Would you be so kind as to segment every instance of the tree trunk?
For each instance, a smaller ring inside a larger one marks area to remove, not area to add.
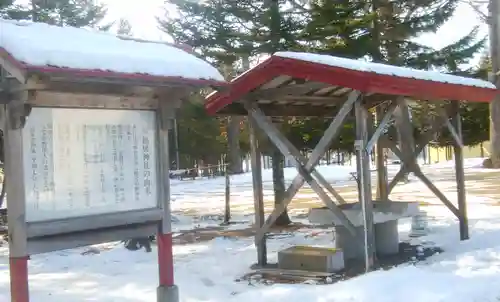
[[[239,138],[240,130],[240,125],[243,119],[244,118],[234,116],[229,118],[228,128],[227,132],[228,138],[228,149],[229,158],[228,156],[229,166],[229,172],[232,174],[239,174],[243,173],[242,157],[241,154]],[[242,66],[241,74],[250,68],[249,56],[242,56],[241,60]]]
[[[489,6],[491,19],[489,19],[490,33],[490,53],[492,64],[492,69],[494,77],[493,79],[497,88],[500,88],[500,77],[499,73],[500,69],[500,11],[498,0],[490,0]],[[494,100],[490,104],[490,139],[491,147],[490,154],[492,166],[494,168],[500,168],[500,95],[497,95]]]
[[[239,174],[243,173],[242,160],[240,149],[239,139],[240,125],[242,118],[234,116],[229,118],[228,126],[227,130],[228,148],[228,154],[229,154],[228,158],[229,170],[230,174]]]
[[[272,161],[273,189],[274,187],[274,198],[275,206],[281,204],[283,200],[286,188],[285,189],[284,170],[284,163],[285,159],[281,152],[277,148],[273,146],[271,155]],[[285,210],[278,218],[275,223],[276,226],[284,226],[289,225],[291,222],[286,208]]]
[[[281,153],[275,146],[271,144],[272,146],[271,153],[273,181],[273,184],[275,196],[275,205],[282,203],[285,190],[284,173],[284,157]],[[270,40],[271,45],[270,46],[271,54],[281,49],[280,41],[281,37],[281,24],[280,5],[278,0],[269,0],[265,2],[268,9],[269,7],[270,25]],[[291,221],[286,210],[278,218],[275,223],[276,226],[282,226],[290,224]]]

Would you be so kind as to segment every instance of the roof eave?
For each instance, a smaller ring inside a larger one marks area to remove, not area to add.
[[[209,79],[194,79],[170,76],[160,76],[136,73],[134,74],[118,72],[99,70],[78,69],[43,66],[25,65],[28,74],[37,74],[53,76],[70,79],[75,78],[98,82],[103,79],[110,79],[115,81],[124,85],[128,85],[135,82],[139,85],[152,86],[180,85],[184,85],[198,88],[211,87],[217,90],[227,85],[227,83],[221,81]]]
[[[250,91],[279,75],[280,72],[275,64],[277,61],[277,57],[271,56],[255,67],[248,70],[235,78],[229,83],[224,91],[217,91],[212,93],[205,98],[205,108],[210,115],[215,115],[222,109],[238,99],[245,96]]]
[[[471,102],[491,102],[498,93],[498,89],[457,84],[410,78],[359,71],[293,59],[273,56],[267,60],[231,81],[226,92],[214,92],[206,98],[205,107],[209,114],[216,114],[224,108],[239,99],[243,98],[250,92],[275,77],[283,75],[345,87],[365,92],[377,93],[391,95],[401,95],[424,100],[461,100]]]

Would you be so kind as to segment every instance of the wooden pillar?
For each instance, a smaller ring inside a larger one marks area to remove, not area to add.
[[[28,268],[28,262],[29,256],[28,252],[27,239],[26,218],[25,179],[23,164],[23,152],[22,133],[24,125],[23,120],[25,119],[23,109],[23,103],[19,100],[14,100],[5,106],[7,110],[1,110],[6,119],[4,127],[5,177],[9,179],[9,183],[6,188],[9,199],[8,210],[9,253],[11,296],[11,300],[17,302],[29,302]]]
[[[409,111],[409,108],[405,99],[401,97],[397,100],[398,106],[394,113],[398,135],[398,139],[400,148],[403,158],[400,158],[402,168],[407,167],[404,179],[407,180],[408,172],[413,172],[417,164],[415,152],[415,145],[413,129]]]
[[[469,234],[467,212],[466,203],[465,180],[464,174],[463,155],[462,131],[461,126],[461,118],[459,110],[459,105],[458,101],[452,102],[452,107],[454,114],[452,121],[453,128],[454,128],[460,141],[453,144],[457,189],[457,194],[459,217],[458,216],[459,221],[460,239],[465,240],[469,239]]]
[[[388,199],[388,179],[386,166],[385,161],[385,154],[383,145],[378,141],[375,148],[376,158],[377,182],[377,200],[384,201]],[[377,124],[380,125],[384,115],[384,108],[382,105],[377,107],[376,114]]]
[[[355,102],[356,134],[356,139],[355,143],[356,155],[356,161],[358,180],[358,189],[359,201],[361,205],[364,225],[365,268],[367,272],[373,268],[375,260],[375,241],[373,219],[373,210],[371,186],[370,163],[368,153],[370,151],[365,149],[368,141],[367,132],[367,128],[368,112],[363,106],[361,98]]]
[[[263,192],[262,175],[261,154],[256,133],[256,126],[252,120],[252,118],[248,118],[248,123],[250,139],[251,160],[254,201],[255,224],[255,228],[262,228],[265,222]],[[257,261],[257,265],[261,267],[267,265],[267,248],[266,237],[265,234],[259,240],[256,235]]]

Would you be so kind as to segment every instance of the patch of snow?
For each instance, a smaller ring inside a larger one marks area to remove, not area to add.
[[[445,83],[456,84],[470,86],[474,86],[483,88],[496,89],[495,85],[489,82],[482,80],[451,75],[441,73],[433,71],[427,71],[401,67],[377,63],[368,62],[326,55],[308,53],[294,52],[278,52],[273,55],[277,56],[305,61],[332,66],[359,71],[376,73],[378,74],[389,75],[407,78],[413,78],[422,80],[426,80]]]
[[[232,239],[218,238],[208,242],[174,246],[176,284],[180,287],[180,302],[251,302],[256,301],[267,302],[282,301],[297,302],[301,301],[322,302],[469,302],[473,301],[496,302],[500,295],[498,280],[500,276],[500,244],[497,239],[500,235],[499,211],[471,211],[471,240],[458,242],[458,226],[456,222],[432,223],[433,234],[419,239],[443,243],[444,252],[415,265],[402,265],[387,271],[376,271],[359,277],[329,285],[299,284],[283,284],[265,285],[234,281],[249,271],[249,266],[256,261],[256,253],[252,238]],[[123,301],[146,302],[155,301],[157,279],[156,248],[153,253],[129,252],[119,245],[109,244],[98,253],[83,255],[84,248],[34,256],[30,262],[30,280],[31,296],[34,301],[64,302],[69,301],[99,301],[106,302]],[[276,261],[276,251],[295,245],[332,246],[332,233],[301,229],[292,236],[268,241],[269,261]],[[0,301],[9,301],[9,276],[5,249],[0,248]]]
[[[424,208],[428,216],[428,235],[412,240],[425,246],[435,244],[443,248],[444,252],[413,265],[404,265],[385,271],[376,271],[359,277],[329,285],[301,284],[281,284],[265,285],[234,281],[250,271],[249,266],[256,262],[256,252],[253,238],[219,238],[206,242],[174,246],[175,270],[175,282],[180,288],[180,302],[273,302],[277,301],[300,302],[304,301],[321,302],[498,302],[500,298],[500,288],[498,284],[500,273],[500,207],[483,204],[482,196],[468,195],[468,209],[471,240],[459,242],[458,221],[445,206],[430,206]],[[96,301],[108,302],[123,301],[145,302],[156,301],[156,288],[158,281],[156,247],[152,253],[126,251],[120,243],[110,243],[91,248],[83,248],[32,256],[30,263],[30,293],[33,301],[67,302]],[[172,191],[176,198],[174,205],[191,202],[191,209],[205,206],[206,199],[216,207],[213,195],[223,191],[224,177],[214,179],[191,181],[173,181]],[[294,245],[333,246],[333,233],[329,230],[300,229],[289,236],[268,239],[269,262],[276,262],[277,251]],[[438,165],[431,165],[422,167],[441,190],[451,187],[450,177],[455,177],[451,161]],[[0,249],[0,302],[10,301],[8,260],[8,248],[5,244]],[[234,176],[234,196],[245,195],[234,202],[238,206],[252,199],[250,174]],[[349,166],[341,167],[332,165],[318,167],[327,179],[347,182],[348,172],[354,168]],[[399,231],[401,240],[407,240],[411,229],[411,218],[400,219]],[[423,191],[418,182],[411,182],[400,187],[411,198],[418,192]],[[466,169],[476,166],[479,159],[465,160]],[[295,175],[295,170],[287,168],[286,177],[288,183]],[[263,172],[265,181],[270,182],[271,170]],[[395,174],[399,165],[389,168],[390,173]],[[223,194],[217,204],[223,209]],[[89,249],[100,252],[88,253]]]
[[[22,21],[13,21],[0,19],[0,46],[17,60],[28,65],[37,66],[46,66],[76,69],[96,70],[135,74],[145,74],[166,77],[177,77],[189,79],[202,79],[224,81],[223,77],[216,68],[203,60],[183,50],[167,44],[156,42],[142,42],[123,39],[109,33],[70,27],[62,27]]]

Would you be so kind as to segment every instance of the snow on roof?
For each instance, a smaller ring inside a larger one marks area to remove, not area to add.
[[[278,52],[273,55],[281,57],[295,59],[315,63],[348,69],[365,72],[371,72],[379,74],[433,81],[438,82],[471,86],[496,89],[495,85],[489,82],[482,80],[451,75],[441,73],[433,71],[427,71],[389,65],[367,62],[356,60],[325,55],[295,52]]]
[[[187,79],[224,81],[223,77],[218,70],[203,60],[187,52],[168,44],[142,42],[126,39],[122,39],[109,33],[95,31],[70,27],[61,27],[38,23],[4,20],[0,18],[0,47],[16,60],[26,65],[41,67],[45,66],[84,70],[96,70],[130,74],[145,74],[153,76],[186,78]]]

